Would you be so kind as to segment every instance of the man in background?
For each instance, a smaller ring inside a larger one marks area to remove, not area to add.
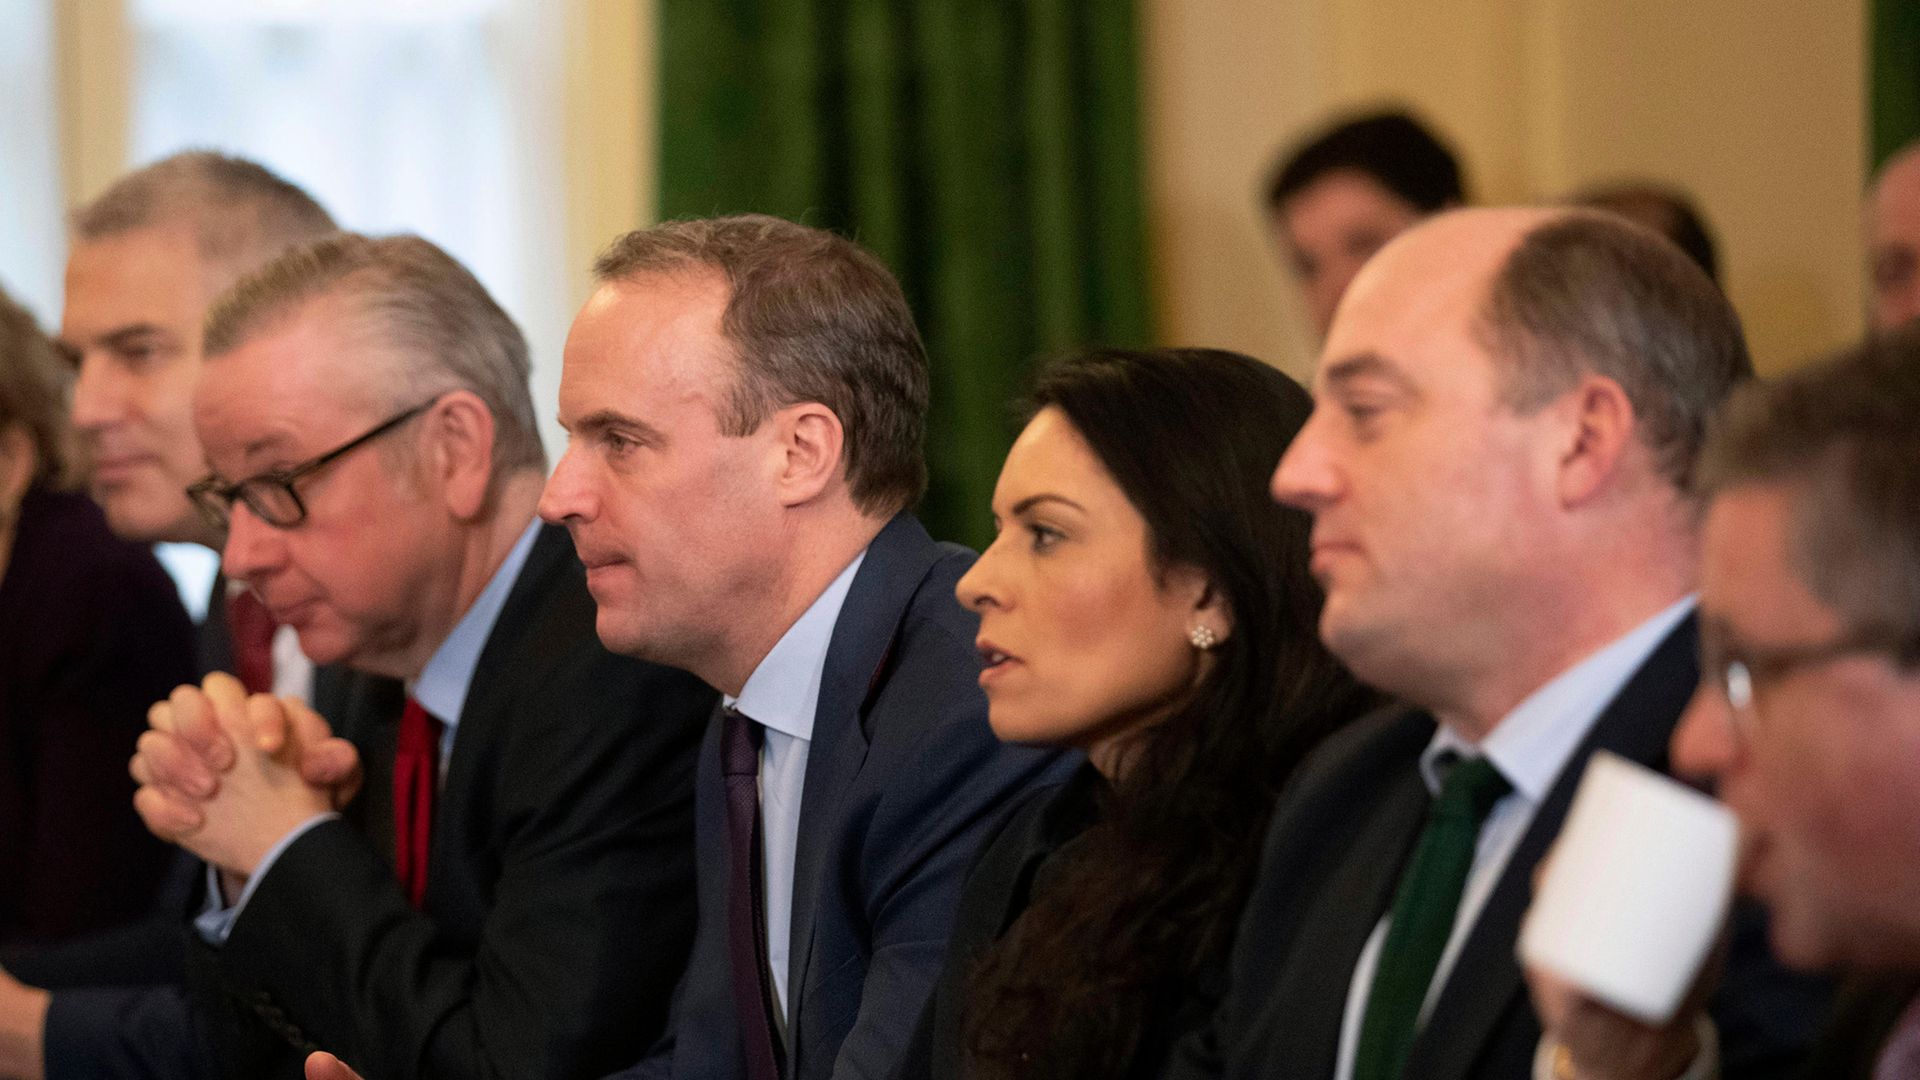
[[[1394,240],[1359,276],[1339,308],[1315,381],[1316,410],[1275,471],[1275,497],[1315,514],[1313,572],[1328,590],[1320,633],[1356,675],[1407,702],[1337,734],[1305,766],[1277,807],[1261,869],[1239,935],[1213,1046],[1196,1039],[1190,1060],[1200,1073],[1340,1080],[1520,1080],[1532,1074],[1543,1037],[1514,954],[1535,867],[1559,830],[1588,757],[1602,749],[1663,769],[1669,737],[1699,677],[1693,610],[1695,511],[1687,486],[1708,416],[1751,365],[1735,318],[1722,293],[1677,248],[1609,214],[1549,210],[1465,210],[1439,217]],[[1758,939],[1734,944],[1731,976],[1714,1010],[1730,1076],[1779,1076],[1794,1064],[1803,1017],[1771,1001],[1778,983]],[[1668,1040],[1613,1044],[1613,1066],[1673,1080],[1706,1055],[1689,1027]]]
[[[1870,328],[1877,333],[1910,324],[1920,315],[1920,141],[1895,152],[1880,169],[1869,190],[1865,210],[1865,229],[1869,263]]]
[[[290,247],[334,231],[334,221],[310,195],[257,163],[206,151],[191,151],[167,157],[127,174],[72,215],[60,347],[75,368],[71,418],[91,490],[115,535],[135,542],[196,544],[218,551],[225,538],[190,502],[185,488],[206,474],[205,458],[191,427],[191,396],[201,367],[203,318],[214,296]],[[198,898],[199,863],[183,855],[173,860],[162,883],[129,865],[126,889],[157,894],[153,917],[122,932],[97,936],[61,948],[8,954],[0,975],[0,1067],[50,1059],[57,1076],[67,1053],[108,1045],[151,1027],[163,1034],[177,1025],[177,1002],[126,985],[178,984],[184,976],[181,925]],[[279,631],[256,598],[215,578],[208,593],[188,596],[190,609],[204,604],[197,637],[200,669],[235,671],[251,687],[307,696],[313,692],[313,670],[290,631]],[[183,591],[209,588],[203,580],[183,582]]]
[[[1429,215],[1465,202],[1465,184],[1455,155],[1425,126],[1405,112],[1390,111],[1343,119],[1287,152],[1275,165],[1265,193],[1265,209],[1277,248],[1284,254],[1301,287],[1316,334],[1325,336],[1341,297],[1365,261],[1397,234]]]

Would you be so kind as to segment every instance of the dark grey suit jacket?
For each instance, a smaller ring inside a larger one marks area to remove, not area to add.
[[[1416,766],[1436,727],[1431,716],[1396,706],[1331,737],[1281,796],[1256,884],[1235,944],[1228,989],[1210,1030],[1185,1042],[1171,1071],[1177,1076],[1332,1078],[1350,980],[1366,941],[1392,903],[1399,877],[1424,821],[1430,797]],[[1404,1076],[1421,1080],[1527,1080],[1541,1032],[1514,953],[1520,923],[1530,901],[1533,870],[1557,835],[1589,756],[1601,748],[1667,772],[1667,742],[1699,679],[1696,623],[1690,616],[1663,641],[1604,711],[1551,788],[1479,915],[1410,1055]],[[1825,1000],[1825,984],[1784,973],[1768,957],[1763,924],[1754,911],[1738,917],[1724,986],[1711,1005],[1721,1033],[1725,1077],[1788,1077],[1811,1038]]]
[[[976,619],[955,601],[954,585],[974,559],[971,551],[932,541],[916,520],[902,513],[877,535],[855,577],[831,637],[808,756],[795,868],[789,977],[787,1076],[794,1078],[884,1078],[894,1069],[941,966],[961,883],[979,842],[1020,792],[1065,777],[1073,765],[1065,756],[1001,745],[988,726],[975,647]],[[725,810],[716,719],[702,745],[696,798],[700,920],[692,957],[677,996],[670,1038],[624,1076],[706,1080],[736,1080],[744,1074],[727,954]]]
[[[408,906],[391,868],[391,765],[400,699],[387,679],[360,685],[335,726],[360,746],[368,781],[348,820],[321,824],[290,845],[259,885],[221,948],[194,943],[188,960],[194,1007],[207,1018],[222,1073],[239,1077],[296,1076],[306,1050],[323,1046],[378,1080],[436,1077],[559,1078],[593,1076],[632,1058],[658,1036],[693,926],[691,779],[699,732],[715,694],[687,674],[607,653],[595,635],[595,608],[564,530],[544,528],[488,639],[470,689],[436,806],[424,911]]]

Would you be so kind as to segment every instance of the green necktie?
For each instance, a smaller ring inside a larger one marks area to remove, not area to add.
[[[1452,928],[1461,895],[1473,861],[1481,825],[1496,802],[1510,790],[1510,784],[1489,760],[1478,758],[1458,761],[1447,771],[1414,854],[1402,878],[1368,998],[1352,1080],[1399,1080],[1417,1030],[1420,1011]]]

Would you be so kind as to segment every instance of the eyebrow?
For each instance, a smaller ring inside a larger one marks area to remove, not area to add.
[[[664,442],[664,436],[659,430],[633,416],[610,409],[601,409],[589,414],[570,427],[562,421],[562,426],[571,434],[589,435],[615,428],[628,429],[640,442],[650,445],[658,445]]]
[[[1328,390],[1338,389],[1358,380],[1369,378],[1379,379],[1390,383],[1399,390],[1412,396],[1418,396],[1418,390],[1399,367],[1378,353],[1368,351],[1341,358],[1323,369],[1320,381]]]
[[[1036,505],[1045,502],[1056,502],[1084,513],[1086,509],[1078,503],[1062,495],[1051,493],[1040,493],[1023,499],[1016,503],[1011,509],[1010,513],[1015,516],[1025,513]]]

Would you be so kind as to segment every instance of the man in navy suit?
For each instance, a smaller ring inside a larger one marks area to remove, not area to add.
[[[688,669],[723,691],[723,705],[709,726],[695,775],[700,923],[666,1040],[629,1075],[690,1080],[884,1077],[892,1071],[939,968],[960,885],[977,843],[1012,795],[1065,773],[1055,756],[999,745],[987,725],[972,616],[957,605],[952,588],[974,557],[964,549],[934,542],[906,510],[924,489],[923,435],[929,373],[922,345],[897,283],[873,255],[834,235],[765,216],[667,224],[620,238],[596,265],[599,287],[574,323],[566,348],[559,410],[571,441],[541,500],[542,515],[571,529],[598,607],[598,634],[614,650]]]

